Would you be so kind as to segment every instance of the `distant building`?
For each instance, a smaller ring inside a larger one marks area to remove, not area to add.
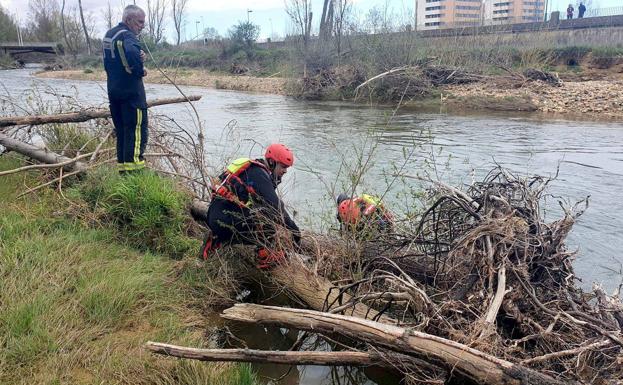
[[[422,30],[448,28],[467,26],[543,21],[544,13],[544,0],[484,0],[430,0],[416,0],[416,13],[417,29]]]

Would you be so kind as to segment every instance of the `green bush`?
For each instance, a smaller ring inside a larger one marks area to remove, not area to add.
[[[148,170],[121,176],[111,169],[102,168],[90,174],[84,182],[78,187],[83,198],[100,217],[113,224],[118,230],[119,237],[135,247],[142,249],[148,249],[155,252],[168,254],[172,257],[178,258],[196,246],[196,242],[186,236],[188,213],[189,197],[179,190],[172,180],[163,178]]]

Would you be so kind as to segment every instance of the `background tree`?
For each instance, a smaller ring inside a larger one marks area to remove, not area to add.
[[[311,0],[286,0],[285,7],[286,5],[286,12],[292,21],[299,34],[302,38],[304,47],[306,52],[310,38],[312,23],[312,17],[313,17]]]
[[[42,42],[52,42],[61,40],[60,14],[58,2],[55,0],[29,0],[29,27],[28,29],[31,39]]]
[[[247,49],[252,48],[258,37],[260,32],[260,26],[250,22],[246,22],[240,21],[237,25],[233,26],[229,31],[229,36],[232,42],[236,45],[240,47],[241,46]]]
[[[17,33],[17,23],[9,13],[0,6],[0,41],[6,41],[15,42],[18,40]]]
[[[87,50],[87,54],[91,56],[91,47],[88,30],[85,21],[84,14],[82,6],[82,1],[78,0],[79,11],[80,15],[81,23],[83,28]]]
[[[116,23],[115,18],[115,14],[112,7],[110,3],[110,1],[107,2],[107,6],[103,11],[103,16],[106,23],[106,26],[108,30],[112,28]]]
[[[147,20],[147,30],[150,38],[154,44],[158,44],[162,40],[163,36],[164,28],[164,18],[168,5],[167,0],[147,0],[147,10],[146,14]]]
[[[171,0],[171,12],[175,30],[176,34],[176,45],[180,45],[181,35],[181,31],[185,15],[185,10],[188,0]]]
[[[351,14],[352,10],[352,0],[334,0],[335,8],[335,14],[333,24],[333,32],[334,32],[338,61],[339,62],[342,49],[342,38],[346,29],[348,19]]]

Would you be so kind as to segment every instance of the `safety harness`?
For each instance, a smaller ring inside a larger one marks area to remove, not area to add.
[[[248,159],[250,158],[240,158],[233,161],[219,177],[219,183],[212,186],[212,199],[217,197],[222,198],[235,204],[241,208],[248,208],[252,205],[254,196],[257,196],[255,189],[242,181],[240,175],[252,165],[255,165],[265,170],[270,174],[270,171],[266,165],[259,161]],[[245,188],[249,196],[246,202],[241,201],[236,192],[235,183]]]

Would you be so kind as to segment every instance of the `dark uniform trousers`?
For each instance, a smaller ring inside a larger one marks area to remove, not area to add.
[[[148,124],[147,109],[136,108],[126,101],[116,101],[110,100],[110,110],[115,128],[117,144],[117,162],[119,171],[131,171],[141,169],[145,167],[144,152],[148,138]]]

